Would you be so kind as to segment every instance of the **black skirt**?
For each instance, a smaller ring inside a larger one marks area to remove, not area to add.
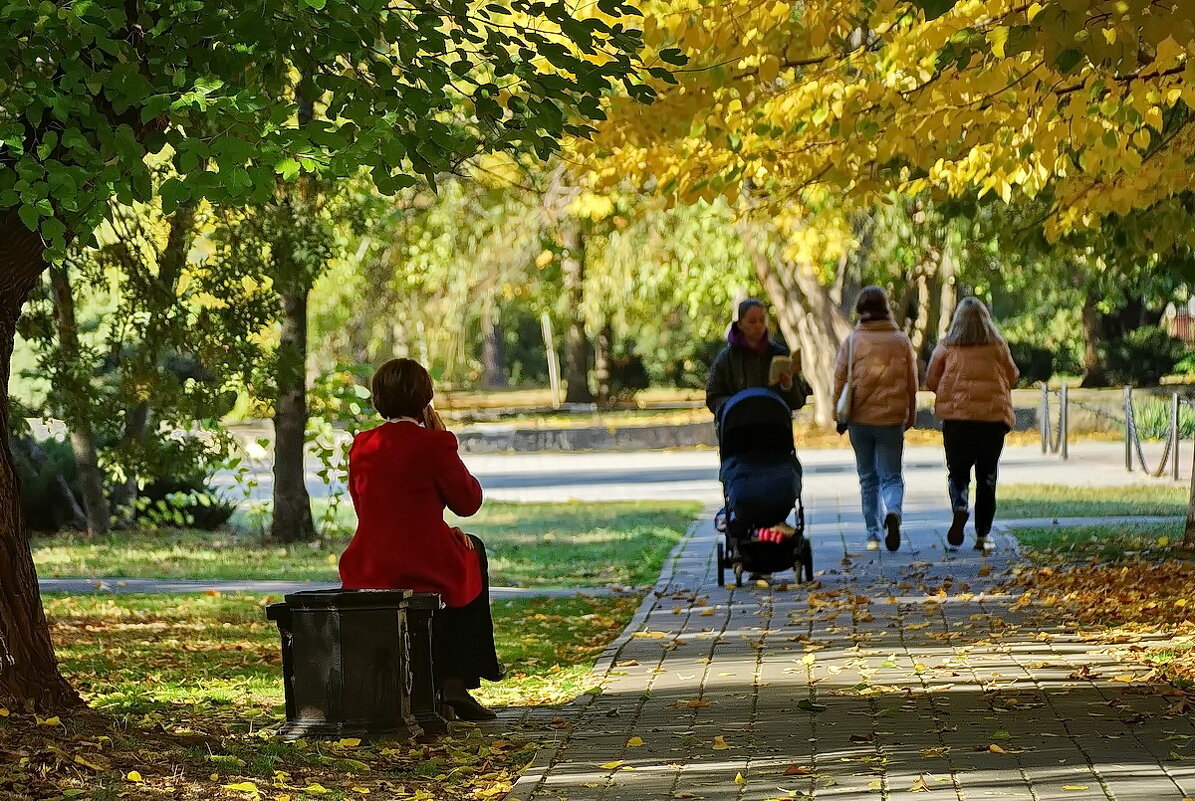
[[[484,544],[479,538],[469,534],[479,561],[483,587],[477,598],[462,607],[441,609],[434,614],[432,631],[435,673],[439,684],[447,679],[462,681],[466,689],[478,689],[482,678],[496,682],[504,676],[497,656],[489,597],[488,561]]]

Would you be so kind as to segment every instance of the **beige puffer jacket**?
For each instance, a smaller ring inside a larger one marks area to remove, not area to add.
[[[927,388],[936,393],[935,414],[940,420],[960,420],[994,422],[1004,422],[1011,428],[1015,422],[1010,392],[1019,375],[1006,341],[1000,340],[986,345],[960,346],[941,344],[933,352],[927,372]]]
[[[851,335],[854,339],[851,410],[848,422],[866,425],[904,425],[910,428],[915,420],[917,383],[916,359],[909,339],[891,320],[875,320],[859,323]],[[847,356],[850,345],[849,337],[839,348],[835,367],[834,400],[836,405],[847,379]]]

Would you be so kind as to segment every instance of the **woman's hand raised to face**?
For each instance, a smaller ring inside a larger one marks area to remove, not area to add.
[[[424,426],[431,430],[438,430],[443,431],[447,429],[443,421],[433,407],[429,405],[424,411]]]

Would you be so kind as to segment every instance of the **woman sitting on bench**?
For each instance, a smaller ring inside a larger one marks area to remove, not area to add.
[[[372,404],[386,422],[356,435],[349,454],[349,489],[358,519],[357,531],[338,563],[344,589],[406,589],[439,594],[447,607],[434,615],[433,644],[436,677],[446,710],[465,720],[493,719],[496,715],[473,698],[468,690],[480,687],[481,678],[498,681],[504,676],[496,654],[488,590],[488,563],[482,540],[447,525],[443,516],[446,507],[459,516],[474,515],[482,504],[482,487],[459,458],[456,436],[447,431],[431,404],[433,393],[432,379],[425,368],[412,359],[394,359],[381,366],[372,378]]]

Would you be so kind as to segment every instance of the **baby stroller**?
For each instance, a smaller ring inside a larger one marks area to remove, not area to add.
[[[805,535],[805,515],[801,499],[802,469],[795,451],[790,407],[782,397],[769,389],[749,388],[734,395],[719,409],[718,422],[719,450],[721,465],[719,477],[723,486],[724,508],[717,521],[725,539],[717,545],[718,582],[724,586],[726,568],[734,570],[736,586],[742,586],[743,572],[767,574],[793,569],[798,581],[813,579],[812,549]],[[759,531],[786,521],[790,512],[794,512],[794,534],[777,542],[756,538]]]

